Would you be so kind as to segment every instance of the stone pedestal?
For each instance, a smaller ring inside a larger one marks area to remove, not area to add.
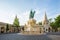
[[[39,27],[41,26],[36,24],[36,20],[32,19],[30,19],[24,27],[24,31],[21,32],[24,34],[30,34],[28,35],[35,34],[41,34],[42,32],[41,33],[42,29],[43,28]]]

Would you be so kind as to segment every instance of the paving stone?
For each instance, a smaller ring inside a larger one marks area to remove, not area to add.
[[[52,34],[48,35],[47,34],[43,35],[23,35],[16,33],[12,34],[4,34],[0,35],[0,40],[60,40],[60,35],[50,35]]]

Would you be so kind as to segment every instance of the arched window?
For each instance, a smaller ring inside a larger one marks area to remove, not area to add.
[[[50,33],[51,28],[50,30],[50,26],[48,30]]]
[[[1,27],[1,33],[4,33],[4,27]]]

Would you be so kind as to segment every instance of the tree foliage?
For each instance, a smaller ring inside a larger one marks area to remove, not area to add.
[[[42,22],[37,23],[40,25],[42,25]]]
[[[6,30],[9,30],[9,25],[7,23],[6,28]]]
[[[17,15],[14,20],[13,25],[19,27],[20,26],[19,23],[19,18],[18,20]]]
[[[51,18],[48,20],[50,24],[52,22],[52,18]]]
[[[55,29],[56,32],[58,27],[59,29],[60,25],[60,15],[58,15],[54,20],[54,22],[50,22],[51,27],[54,29]]]
[[[58,15],[55,19],[55,25],[58,27],[60,27],[60,15]]]

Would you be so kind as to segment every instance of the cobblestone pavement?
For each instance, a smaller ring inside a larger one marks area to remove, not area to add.
[[[18,33],[13,33],[15,34],[1,34],[0,36],[0,40],[60,40],[60,35],[50,35],[52,34],[48,35],[47,34],[41,35],[22,35]]]

